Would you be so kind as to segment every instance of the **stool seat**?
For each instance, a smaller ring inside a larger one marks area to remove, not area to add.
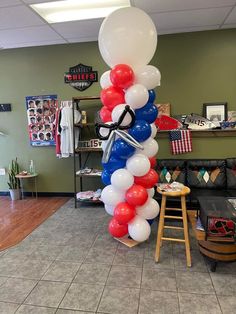
[[[191,267],[191,261],[190,248],[188,230],[187,214],[186,205],[186,200],[185,196],[190,193],[190,188],[185,186],[179,191],[163,191],[159,186],[156,191],[162,195],[159,223],[157,237],[156,250],[155,257],[155,261],[158,262],[160,258],[160,249],[163,241],[170,241],[177,242],[185,244],[187,264],[188,267]],[[166,208],[166,201],[167,197],[181,197],[181,208]],[[184,231],[184,239],[176,238],[169,238],[164,236],[164,229],[172,229],[180,231]],[[172,226],[166,225],[164,223],[165,218],[179,220],[183,222],[183,227]],[[182,216],[174,216],[166,214],[168,210],[180,212],[182,213]]]

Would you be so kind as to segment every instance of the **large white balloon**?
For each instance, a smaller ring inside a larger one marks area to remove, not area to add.
[[[140,144],[143,146],[143,150],[141,149],[136,149],[136,152],[139,153],[143,154],[148,157],[152,157],[156,155],[158,151],[159,147],[157,141],[156,141],[152,138],[150,137],[145,141]]]
[[[149,188],[151,189],[147,189],[147,192],[150,198],[152,198],[155,194],[155,189],[153,188]]]
[[[124,169],[118,169],[112,174],[111,178],[111,182],[114,187],[121,190],[126,190],[130,188],[133,184],[134,182],[134,178],[133,176],[128,170]]]
[[[150,162],[148,158],[145,155],[141,154],[135,154],[128,159],[127,158],[126,166],[128,170],[132,175],[137,176],[142,176],[146,174],[150,169]]]
[[[118,122],[119,119],[125,109],[126,104],[119,104],[121,105],[117,105],[112,111],[112,121],[114,122]],[[132,119],[130,115],[131,114],[126,114],[121,124],[123,126],[129,125],[131,123]]]
[[[112,85],[110,78],[110,71],[111,73],[110,69],[109,71],[104,72],[100,78],[100,84],[103,89],[107,88]]]
[[[136,215],[134,219],[128,224],[128,228],[129,234],[133,240],[140,242],[142,242],[148,239],[150,235],[151,231],[151,229],[149,223],[143,218],[137,215]]]
[[[153,122],[151,125],[150,123],[151,129],[151,137],[154,138],[156,137],[157,132],[157,128]]]
[[[158,86],[160,86],[161,78],[161,74],[159,70],[154,66],[150,65],[146,65],[142,67],[137,69],[135,72],[135,83],[144,85],[147,89],[152,89]]]
[[[144,205],[136,207],[136,214],[145,219],[154,219],[159,213],[160,209],[159,205],[156,200],[155,200],[152,198],[148,198]]]
[[[136,109],[142,108],[147,102],[149,97],[149,95],[148,91],[146,87],[140,84],[134,84],[126,90],[125,95],[125,100],[128,105],[130,105],[131,108]]]
[[[99,47],[100,52],[104,60],[111,68],[118,64],[127,64],[133,68],[148,64],[152,58],[155,52],[157,44],[157,34],[155,26],[150,17],[143,11],[134,7],[128,7],[119,9],[111,13],[103,22],[100,28],[98,39]]]
[[[101,199],[104,203],[106,205],[115,206],[119,203],[124,201],[125,197],[125,193],[122,191],[117,189],[111,185],[107,185],[102,191],[101,195]]]
[[[105,204],[104,208],[105,206],[105,210],[109,215],[113,216],[114,214],[114,210],[115,206],[108,205]]]

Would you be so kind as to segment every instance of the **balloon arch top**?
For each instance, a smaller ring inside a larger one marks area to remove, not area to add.
[[[161,76],[159,70],[154,66],[148,64],[154,55],[157,44],[157,33],[154,23],[146,13],[137,8],[130,7],[117,10],[110,14],[103,22],[100,29],[98,41],[99,49],[103,59],[111,69],[101,76],[100,83],[102,88],[101,99],[103,106],[99,113],[102,122],[96,125],[96,130],[99,138],[103,140],[103,156],[102,163],[103,167],[102,180],[106,186],[102,192],[101,198],[104,203],[106,212],[112,216],[108,228],[111,235],[118,238],[128,235],[134,240],[140,242],[147,240],[150,236],[152,220],[159,214],[159,204],[153,199],[154,193],[154,187],[158,181],[158,175],[154,169],[156,162],[156,155],[158,151],[158,144],[155,139],[157,129],[154,123],[158,113],[157,108],[154,104],[155,96],[154,88],[160,85]]]

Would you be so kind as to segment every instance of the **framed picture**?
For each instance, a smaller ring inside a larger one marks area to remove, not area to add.
[[[170,103],[166,103],[164,104],[156,104],[156,105],[158,109],[158,116],[163,115],[165,115],[170,116],[171,112],[171,105]]]
[[[220,122],[228,120],[227,119],[227,104],[226,102],[222,103],[218,102],[220,103],[215,102],[217,103],[204,103],[203,106],[203,113],[204,117],[205,117],[211,121],[218,127],[220,126]]]

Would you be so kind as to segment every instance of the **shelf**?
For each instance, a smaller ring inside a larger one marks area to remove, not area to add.
[[[236,129],[226,129],[224,130],[220,129],[216,129],[214,130],[190,130],[193,138],[212,137],[218,138],[219,137],[236,137]],[[158,131],[156,137],[159,138],[168,138],[169,136],[169,132],[171,131]]]
[[[82,96],[80,97],[75,97],[71,98],[74,100],[72,101],[88,100],[97,100],[101,98],[98,96]]]
[[[76,176],[77,176],[81,177],[79,176],[95,177],[101,177],[102,170],[100,170],[96,169],[95,173],[93,170],[89,173],[78,173],[79,171],[76,172]],[[101,172],[98,172],[99,171]]]
[[[102,151],[102,148],[95,148],[83,147],[85,148],[80,147],[82,148],[77,148],[75,151],[75,153],[88,152],[97,152],[95,151],[100,152]]]

